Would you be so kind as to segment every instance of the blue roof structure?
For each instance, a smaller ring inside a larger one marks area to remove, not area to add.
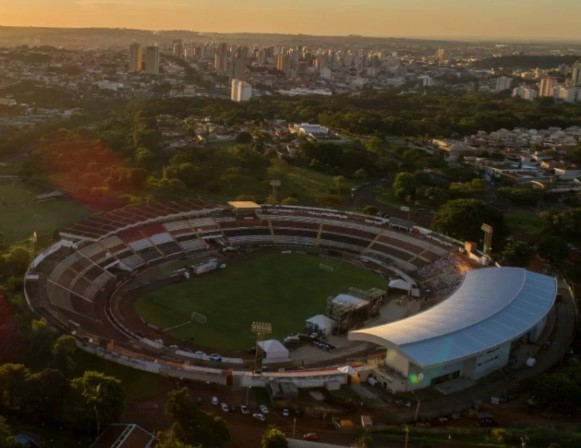
[[[497,268],[493,267],[469,271],[458,289],[446,300],[430,309],[406,319],[384,325],[356,330],[349,333],[349,339],[370,342],[390,348],[395,348],[420,367],[425,368],[473,356],[524,335],[546,316],[554,304],[557,292],[556,278],[532,272],[522,268],[507,267]]]

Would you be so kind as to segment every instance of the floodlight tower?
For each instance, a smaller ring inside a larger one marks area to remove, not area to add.
[[[251,325],[251,330],[256,336],[255,357],[254,374],[260,374],[262,371],[262,353],[259,358],[260,347],[258,343],[262,338],[262,337],[271,333],[272,329],[271,323],[265,322],[258,322],[254,321]]]
[[[271,179],[270,184],[272,188],[272,193],[273,203],[277,204],[277,191],[279,186],[280,188],[281,184],[281,180],[272,180]]]
[[[493,227],[490,225],[483,223],[481,227],[481,229],[484,233],[484,242],[483,251],[484,255],[489,256],[491,251],[492,240],[493,234]]]

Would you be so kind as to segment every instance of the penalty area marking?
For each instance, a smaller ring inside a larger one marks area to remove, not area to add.
[[[192,322],[193,321],[190,320],[186,321],[177,325],[163,329],[162,332],[168,332],[181,327],[191,324]]]

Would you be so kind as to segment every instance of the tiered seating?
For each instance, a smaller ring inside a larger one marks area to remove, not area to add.
[[[102,240],[99,242],[106,250],[109,253],[113,256],[119,256],[125,253],[130,252],[130,248],[117,236],[112,236]]]
[[[135,241],[133,241],[128,244],[131,249],[136,252],[142,250],[149,248],[153,246],[153,244],[150,240],[146,238],[142,238],[142,239]]]
[[[181,218],[199,216],[222,211],[224,207],[218,207],[204,201],[188,199],[178,202],[143,204],[128,207],[93,216],[70,227],[61,232],[61,236],[72,239],[87,239],[95,241],[114,234],[118,231],[166,220],[170,217]]]
[[[174,239],[184,235],[191,235],[195,233],[192,228],[186,220],[179,220],[181,221],[176,221],[162,224],[164,227],[170,234]]]
[[[144,264],[145,264],[145,260],[137,254],[136,253],[132,253],[132,254],[122,258],[120,258],[120,262],[124,264],[127,267],[133,270]]]
[[[81,248],[78,252],[87,258],[98,264],[99,263],[107,258],[107,252],[102,245],[96,243],[92,243],[88,245]]]
[[[86,288],[83,293],[84,297],[91,301],[93,301],[100,289],[104,288],[107,284],[113,280],[111,276],[105,272],[92,281]]]
[[[302,246],[315,247],[318,241],[314,238],[308,238],[296,236],[292,236],[274,235],[274,243],[282,245],[298,245]]]
[[[417,272],[423,287],[432,291],[433,296],[439,298],[447,297],[451,294],[458,288],[467,272],[475,267],[460,255],[456,253],[449,253],[434,262],[420,268]]]
[[[197,239],[187,239],[189,240],[179,241],[178,243],[181,249],[186,252],[189,251],[201,250],[206,248],[206,244],[201,240]]]

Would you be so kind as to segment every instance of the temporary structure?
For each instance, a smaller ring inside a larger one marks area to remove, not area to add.
[[[281,362],[289,360],[289,351],[280,341],[273,339],[268,340],[260,341],[258,343],[259,347],[263,350],[264,354],[264,362]]]

